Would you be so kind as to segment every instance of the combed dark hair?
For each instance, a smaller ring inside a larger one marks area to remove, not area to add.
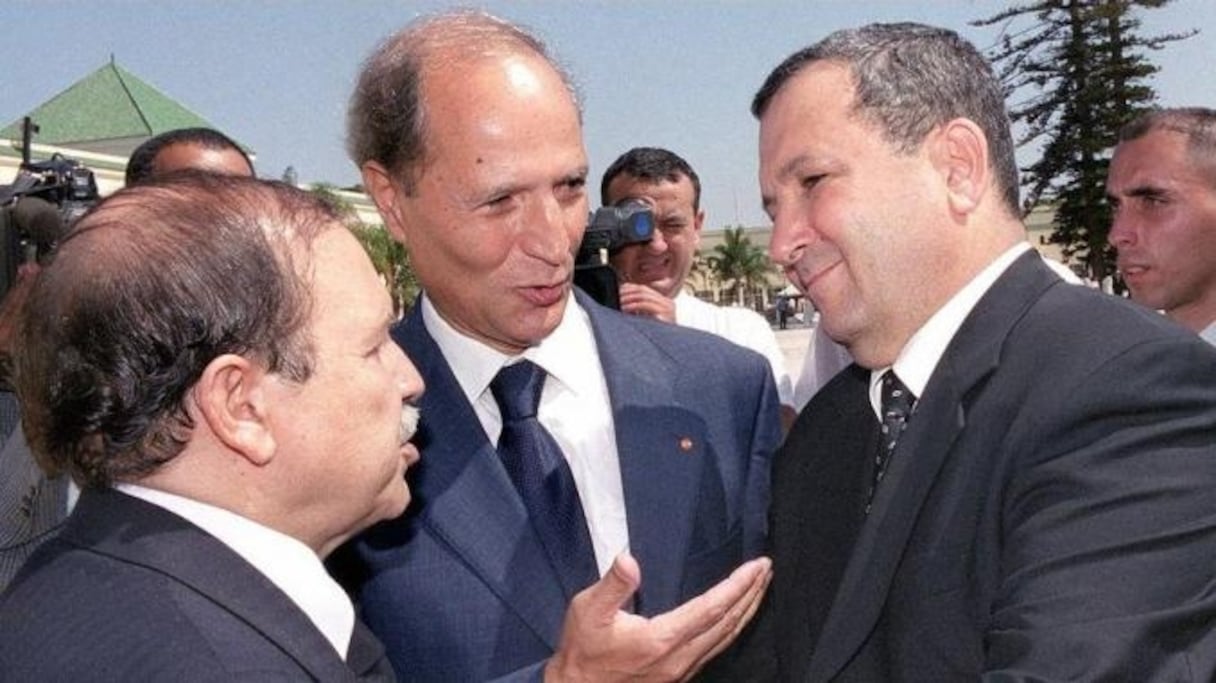
[[[870,24],[861,28],[836,31],[817,43],[791,55],[771,72],[753,99],[751,111],[758,118],[763,116],[772,99],[790,78],[813,62],[836,61],[850,68],[855,88],[854,111],[881,130],[886,140],[903,153],[915,151],[934,128],[960,116],[977,123],[987,138],[992,167],[1004,203],[1013,215],[1020,215],[1018,175],[1011,132],[1001,85],[986,59],[972,45],[953,31],[914,23]]]
[[[608,204],[608,187],[617,176],[624,175],[655,184],[663,181],[678,182],[681,176],[688,177],[694,190],[693,207],[694,211],[699,211],[699,202],[701,194],[701,186],[699,178],[688,162],[673,152],[663,148],[645,147],[636,147],[623,154],[614,161],[604,173],[601,184],[601,203]]]
[[[567,72],[551,55],[540,39],[522,27],[484,12],[472,10],[456,10],[428,16],[411,23],[382,42],[363,64],[347,113],[347,150],[352,161],[360,168],[369,161],[376,161],[400,181],[405,192],[411,193],[418,168],[426,159],[426,119],[421,94],[424,77],[430,72],[491,56],[524,52],[534,54],[546,60],[561,77],[577,106],[580,99]]]
[[[213,150],[224,151],[230,150],[239,153],[249,167],[251,175],[255,175],[252,163],[245,151],[233,140],[219,131],[210,128],[194,127],[171,130],[150,138],[137,147],[129,158],[125,173],[125,184],[129,186],[144,182],[151,178],[155,173],[154,162],[156,157],[164,148],[178,144],[188,144]]]
[[[1155,108],[1143,114],[1124,125],[1119,132],[1119,142],[1127,142],[1137,139],[1157,130],[1165,130],[1185,135],[1187,139],[1187,151],[1195,166],[1211,174],[1216,172],[1216,110],[1202,107]]]
[[[296,382],[312,375],[313,351],[306,324],[312,307],[308,285],[311,244],[320,233],[342,225],[332,209],[310,194],[278,182],[187,172],[124,189],[105,199],[81,219],[62,242],[52,263],[39,275],[21,321],[14,369],[26,433],[44,468],[53,473],[68,471],[81,486],[97,487],[145,476],[180,453],[193,427],[183,401],[211,360],[228,353],[243,355]]]

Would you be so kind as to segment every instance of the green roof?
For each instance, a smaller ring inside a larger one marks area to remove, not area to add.
[[[111,59],[109,63],[73,84],[28,114],[39,128],[33,139],[37,143],[57,145],[77,145],[114,140],[135,140],[131,147],[144,139],[174,129],[190,127],[216,128],[204,119],[121,67]],[[21,117],[0,131],[0,137],[16,140],[21,138]]]

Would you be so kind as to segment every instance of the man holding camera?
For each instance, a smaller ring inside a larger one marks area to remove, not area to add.
[[[384,642],[400,679],[412,681],[487,680],[502,677],[524,680],[684,679],[729,643],[751,616],[769,578],[766,559],[739,564],[759,554],[765,542],[769,457],[780,439],[775,388],[764,358],[711,336],[606,309],[572,287],[574,256],[587,223],[586,164],[578,107],[568,80],[536,38],[503,20],[467,10],[419,20],[390,38],[366,61],[349,111],[349,149],[390,232],[409,249],[425,294],[393,335],[417,364],[429,389],[422,400],[421,465],[411,483],[416,503],[404,516],[366,532],[334,568],[348,580],[369,625]]]
[[[684,290],[700,239],[705,213],[699,206],[701,186],[697,174],[684,159],[667,149],[640,147],[629,150],[610,165],[601,182],[601,197],[604,205],[616,205],[626,201],[639,201],[650,207],[655,215],[655,230],[649,242],[625,245],[611,255],[611,262],[621,280],[619,291],[621,311],[646,316],[709,332],[764,355],[769,363],[777,385],[784,424],[791,424],[795,415],[792,381],[785,367],[784,356],[768,323],[756,312],[740,307],[721,307],[704,302]]]

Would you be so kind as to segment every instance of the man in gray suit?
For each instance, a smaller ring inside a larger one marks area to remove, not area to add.
[[[423,381],[388,333],[393,316],[390,300],[363,248],[330,207],[310,194],[279,183],[198,173],[128,188],[106,199],[77,224],[37,280],[22,321],[14,368],[28,437],[48,473],[68,473],[83,490],[61,533],[38,549],[0,599],[0,671],[13,680],[389,680],[393,675],[379,643],[356,619],[352,603],[325,571],[321,559],[363,527],[401,513],[410,498],[403,471],[418,459],[413,436]]]
[[[792,55],[771,72],[752,103],[760,124],[760,181],[764,205],[775,225],[769,253],[819,309],[827,335],[846,346],[856,362],[835,376],[807,405],[775,459],[771,535],[775,577],[760,629],[772,647],[759,662],[776,663],[780,680],[793,682],[1039,680],[1211,681],[1216,673],[1216,571],[1216,351],[1164,317],[1088,288],[1067,285],[1025,244],[1012,142],[999,81],[978,51],[952,31],[915,24],[877,24],[838,32]]]

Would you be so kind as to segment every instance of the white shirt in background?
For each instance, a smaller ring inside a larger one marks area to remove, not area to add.
[[[785,359],[772,329],[763,316],[752,310],[740,307],[722,307],[701,300],[686,292],[680,292],[674,299],[677,324],[711,333],[724,338],[738,345],[758,352],[768,360],[776,383],[779,399],[782,405],[795,406],[794,387],[785,365]]]

